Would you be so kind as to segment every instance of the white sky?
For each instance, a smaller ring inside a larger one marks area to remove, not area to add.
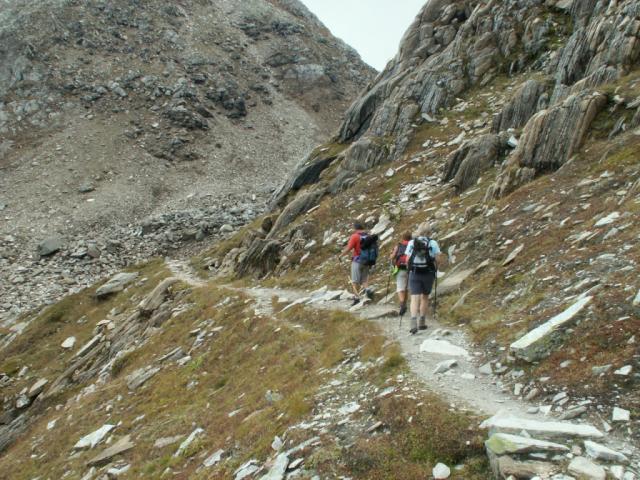
[[[400,39],[427,0],[301,0],[329,29],[334,35],[340,38],[357,50],[365,61],[378,70],[382,70],[386,64],[397,52]]]

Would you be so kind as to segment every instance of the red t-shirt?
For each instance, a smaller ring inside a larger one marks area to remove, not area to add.
[[[359,232],[357,232],[352,234],[349,240],[347,247],[350,251],[353,249],[353,254],[352,259],[356,258],[360,255],[361,251],[361,237]]]

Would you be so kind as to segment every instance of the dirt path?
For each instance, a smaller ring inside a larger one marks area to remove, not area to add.
[[[429,389],[445,398],[447,402],[482,414],[491,415],[501,412],[510,413],[519,417],[532,418],[536,416],[526,412],[532,406],[516,399],[498,385],[493,376],[480,373],[479,369],[478,352],[474,352],[472,345],[461,331],[442,326],[432,321],[428,322],[430,328],[415,335],[409,335],[409,317],[404,317],[401,322],[395,311],[395,306],[375,304],[368,304],[353,310],[350,300],[325,300],[311,297],[308,291],[253,287],[240,290],[254,298],[256,315],[273,315],[272,299],[276,296],[281,303],[303,303],[309,308],[347,311],[376,323],[389,338],[398,342],[411,369],[426,385]],[[167,265],[176,277],[196,287],[202,287],[205,283],[194,274],[187,263],[177,260],[167,260]],[[445,362],[455,361],[455,366],[442,373],[435,373],[436,369]]]

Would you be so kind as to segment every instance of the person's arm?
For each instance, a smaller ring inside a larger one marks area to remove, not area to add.
[[[437,242],[435,240],[431,240],[431,249],[434,255],[434,259],[439,269],[448,266],[448,257],[446,254],[442,253]]]
[[[389,258],[392,262],[394,261],[398,251],[398,246],[396,245],[393,250]]]

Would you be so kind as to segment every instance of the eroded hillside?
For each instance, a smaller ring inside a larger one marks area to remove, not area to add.
[[[374,74],[354,51],[335,38],[300,2],[228,1],[145,2],[124,0],[114,2],[92,1],[4,1],[0,7],[0,207],[0,268],[5,279],[0,287],[2,319],[87,286],[112,270],[239,227],[263,210],[265,201],[298,159],[336,128],[343,112]]]

